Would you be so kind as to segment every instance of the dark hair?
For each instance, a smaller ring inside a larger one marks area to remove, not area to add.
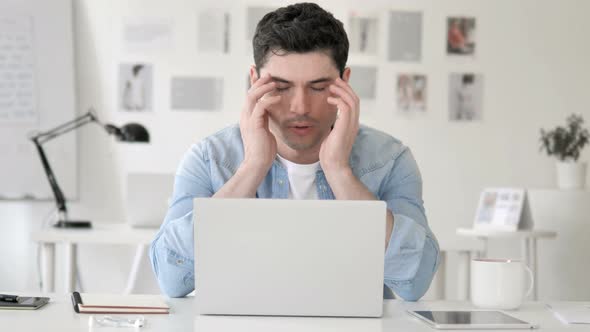
[[[327,51],[342,76],[348,57],[349,42],[345,31],[342,22],[316,4],[312,3],[299,3],[280,8],[265,15],[258,24],[253,39],[253,45],[254,59],[258,74],[268,59],[269,53],[280,55],[291,53],[303,53],[315,51]]]

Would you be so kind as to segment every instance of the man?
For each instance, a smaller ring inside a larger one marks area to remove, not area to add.
[[[192,210],[194,197],[273,198],[365,200],[383,200],[388,204],[385,246],[385,290],[390,294],[389,288],[406,300],[417,300],[426,292],[436,269],[439,251],[437,242],[427,224],[421,196],[422,184],[418,168],[409,150],[397,140],[386,134],[359,124],[359,99],[348,83],[351,73],[345,66],[348,54],[348,40],[341,22],[315,4],[302,3],[281,8],[264,16],[257,27],[253,42],[255,66],[250,67],[251,86],[241,113],[239,125],[226,128],[195,145],[187,152],[177,172],[173,197],[167,216],[150,249],[150,258],[161,289],[168,295],[174,297],[184,296],[198,286],[198,277],[193,274],[194,263]],[[338,230],[334,229],[334,240],[338,241]]]

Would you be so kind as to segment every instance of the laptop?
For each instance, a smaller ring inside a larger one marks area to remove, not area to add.
[[[382,317],[383,299],[384,249],[386,218],[386,204],[380,201],[296,200],[274,199],[229,199],[195,198],[194,203],[195,275],[197,304],[197,314],[238,315],[318,316],[359,317]]]
[[[126,188],[126,216],[128,224],[133,227],[144,228],[158,228],[162,224],[168,209],[168,201],[172,195],[174,180],[174,174],[164,173],[130,173],[127,175]]]

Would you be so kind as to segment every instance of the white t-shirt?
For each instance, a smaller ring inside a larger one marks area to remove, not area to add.
[[[318,199],[316,180],[316,173],[320,168],[320,161],[312,164],[300,164],[294,163],[284,158],[277,154],[277,157],[282,166],[287,170],[289,182],[289,199]]]

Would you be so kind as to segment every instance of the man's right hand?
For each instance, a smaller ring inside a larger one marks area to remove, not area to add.
[[[246,100],[243,107],[240,119],[240,127],[244,148],[244,160],[243,164],[245,164],[266,173],[271,166],[277,154],[277,143],[275,138],[269,129],[269,122],[268,107],[280,101],[281,95],[274,96],[270,94],[276,87],[276,83],[272,81],[270,74],[265,74],[254,82],[247,94]]]
[[[240,118],[240,127],[244,150],[244,160],[236,172],[212,197],[219,198],[251,198],[256,197],[257,188],[266,176],[277,154],[277,141],[269,129],[269,122],[268,107],[280,101],[280,96],[273,96],[270,92],[276,88],[276,83],[271,81],[270,75],[266,75],[257,79],[249,90]]]

